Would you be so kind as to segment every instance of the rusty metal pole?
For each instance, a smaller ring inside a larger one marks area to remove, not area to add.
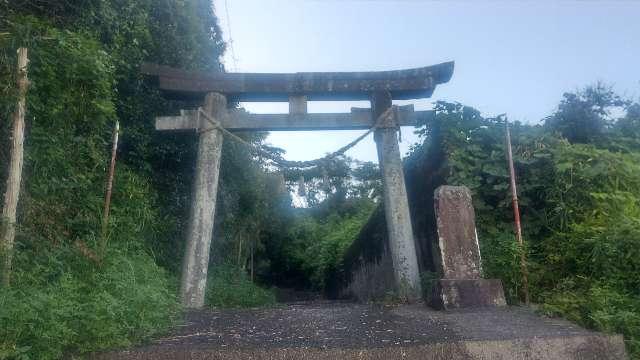
[[[518,201],[516,181],[515,174],[512,151],[511,140],[508,119],[505,115],[506,138],[507,152],[507,157],[510,175],[510,184],[513,209],[514,213],[515,231],[516,237],[519,245],[521,273],[523,286],[523,292],[525,304],[529,304],[529,295],[528,272],[526,262],[526,258],[524,242],[522,236],[519,206]]]
[[[114,176],[119,134],[119,122],[116,121],[113,134],[113,138],[111,158],[107,181],[104,207],[103,212],[100,241],[101,241],[100,255],[101,259],[105,255],[107,240],[107,233],[109,217],[113,183]]]

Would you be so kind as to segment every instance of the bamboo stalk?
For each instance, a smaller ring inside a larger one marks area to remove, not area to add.
[[[529,304],[530,301],[529,294],[528,271],[526,261],[526,252],[522,235],[519,206],[517,193],[517,189],[514,165],[513,160],[511,140],[508,119],[505,117],[507,152],[507,157],[510,175],[510,184],[514,217],[515,232],[519,247],[520,253],[520,263],[523,288],[523,292],[525,304]]]
[[[245,236],[244,231],[241,231],[240,234],[238,248],[237,259],[237,263],[238,267],[244,270],[245,266],[242,260],[242,249],[243,241]]]
[[[105,200],[102,221],[100,242],[101,240],[100,249],[100,257],[103,258],[105,254],[107,243],[107,234],[110,211],[110,207],[112,194],[113,182],[115,171],[116,159],[119,135],[119,122],[116,120],[114,128],[112,146],[110,165],[107,180],[106,187]]]
[[[254,260],[255,242],[255,238],[254,238],[251,244],[250,261],[250,276],[251,282],[254,282]]]
[[[17,52],[18,58],[17,70],[18,72],[17,80],[18,94],[18,100],[13,117],[12,142],[6,190],[4,197],[4,202],[0,224],[0,255],[2,255],[2,283],[5,287],[10,285],[15,233],[16,213],[19,197],[23,163],[24,151],[24,131],[25,127],[26,95],[28,87],[27,69],[28,61],[28,49],[20,47]]]
[[[254,260],[255,248],[259,240],[261,231],[260,230],[260,225],[256,223],[255,233],[252,240],[251,244],[250,263],[250,277],[252,282],[254,282],[255,276],[255,258]]]

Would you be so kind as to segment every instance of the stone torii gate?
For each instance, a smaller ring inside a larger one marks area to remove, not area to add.
[[[398,289],[411,299],[420,295],[420,277],[401,159],[397,137],[398,126],[415,125],[420,118],[428,119],[433,117],[433,111],[414,111],[413,106],[404,106],[393,112],[392,121],[376,122],[392,107],[392,100],[429,98],[437,85],[448,82],[453,74],[453,61],[427,67],[399,71],[271,74],[265,73],[208,73],[190,72],[152,64],[144,64],[141,73],[157,77],[159,86],[168,96],[176,98],[204,98],[203,110],[207,116],[229,131],[252,131],[370,129],[377,124],[374,134],[383,181],[385,214],[395,279]],[[199,308],[203,306],[215,210],[223,136],[222,132],[194,110],[182,110],[180,116],[156,117],[156,130],[197,130],[199,139],[194,187],[181,283],[181,301],[186,308]],[[351,113],[327,114],[307,114],[307,102],[318,100],[370,100],[372,109],[352,109]],[[227,107],[228,102],[289,102],[289,114],[251,114]]]

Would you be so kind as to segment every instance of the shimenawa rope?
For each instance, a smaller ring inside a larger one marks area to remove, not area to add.
[[[200,114],[214,127],[199,131],[205,132],[217,129],[234,140],[249,148],[252,152],[257,153],[271,160],[282,168],[308,168],[325,164],[334,158],[341,156],[347,151],[352,148],[374,131],[381,126],[382,123],[392,121],[397,118],[398,107],[394,105],[383,112],[376,120],[371,128],[348,144],[329,154],[321,158],[305,161],[290,161],[283,158],[279,154],[275,154],[267,151],[260,146],[248,142],[226,129],[206,113],[202,108],[198,108],[197,112],[198,116],[198,123],[200,123]]]

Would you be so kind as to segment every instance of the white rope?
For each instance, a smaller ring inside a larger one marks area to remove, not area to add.
[[[382,123],[388,123],[391,121],[395,121],[398,107],[394,105],[386,110],[377,118],[372,127],[352,141],[334,152],[318,159],[305,161],[290,161],[285,159],[279,154],[274,154],[265,150],[260,146],[248,142],[226,129],[206,113],[202,108],[198,108],[198,124],[200,124],[200,114],[214,127],[199,131],[202,133],[210,131],[214,129],[220,130],[223,134],[248,147],[255,153],[259,154],[273,161],[282,168],[308,168],[324,164],[339,156],[342,156],[347,151],[352,148],[374,131],[381,126]]]

